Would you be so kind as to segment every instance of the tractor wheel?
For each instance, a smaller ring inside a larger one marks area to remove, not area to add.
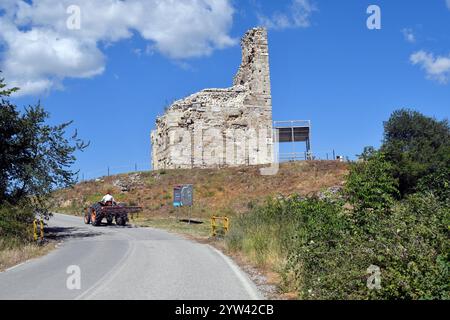
[[[89,212],[89,209],[87,209],[84,215],[84,223],[86,224],[90,224],[91,220],[91,218],[90,220],[91,216]]]
[[[113,217],[112,216],[108,216],[106,219],[107,221],[107,225],[111,225],[113,222]]]
[[[126,224],[126,219],[124,217],[120,217],[120,216],[116,218],[116,224],[121,226],[125,226]]]
[[[100,213],[99,215],[99,211],[94,208],[90,208],[91,212],[90,217],[91,224],[94,226],[99,226],[100,224],[102,219]]]

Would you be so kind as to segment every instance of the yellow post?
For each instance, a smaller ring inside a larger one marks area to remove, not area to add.
[[[211,216],[211,223],[212,235],[214,238],[217,234],[217,228],[220,227],[224,230],[224,234],[226,234],[229,230],[229,218],[227,217],[217,217],[213,216],[212,218]],[[216,220],[220,220],[222,223],[222,225],[218,225],[216,222]]]
[[[216,234],[215,233],[215,218],[213,217],[211,217],[211,223],[212,235],[214,238]]]
[[[38,237],[37,234],[37,227],[36,218],[33,222],[33,237],[36,242]]]
[[[44,223],[42,219],[40,221],[40,239],[43,240],[44,238]]]
[[[224,219],[224,226],[225,234],[228,233],[229,229],[229,219],[230,218],[226,217]]]

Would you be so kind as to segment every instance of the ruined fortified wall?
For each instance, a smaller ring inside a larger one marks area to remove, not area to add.
[[[156,119],[156,128],[151,134],[153,169],[200,168],[214,168],[226,166],[254,165],[271,163],[273,158],[272,121],[272,111],[267,31],[263,28],[255,28],[248,31],[241,40],[242,52],[242,63],[234,79],[233,87],[223,89],[206,89],[173,103],[164,114]]]

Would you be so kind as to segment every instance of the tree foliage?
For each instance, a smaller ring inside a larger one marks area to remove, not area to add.
[[[394,175],[399,181],[399,188],[402,195],[405,195],[414,192],[417,188],[420,179],[441,169],[450,167],[450,128],[447,120],[439,121],[435,119],[425,116],[418,112],[405,109],[401,109],[394,112],[388,121],[384,123],[384,135],[383,144],[381,150],[385,155],[387,160],[393,165]]]
[[[442,166],[443,167],[439,168],[434,172],[426,176],[421,178],[418,183],[417,189],[421,192],[431,192],[442,201],[450,201],[450,166],[446,167]]]
[[[53,126],[46,123],[49,115],[40,104],[26,107],[23,112],[19,111],[17,106],[11,103],[7,97],[18,89],[5,89],[6,85],[3,79],[0,79],[0,171],[0,205],[29,205],[42,214],[47,215],[45,200],[54,188],[69,186],[74,183],[74,172],[70,169],[75,160],[75,151],[84,149],[87,145],[77,138],[76,131],[73,136],[67,137],[66,131],[71,124],[71,122]]]

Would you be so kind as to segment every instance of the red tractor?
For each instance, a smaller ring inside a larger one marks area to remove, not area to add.
[[[105,203],[101,202],[97,202],[86,209],[84,216],[84,220],[85,224],[91,224],[94,226],[100,226],[103,219],[106,218],[107,225],[111,225],[115,219],[116,224],[121,226],[125,226],[129,220],[128,214],[132,213],[136,213],[142,211],[142,207],[132,206],[126,206],[120,203],[118,204],[110,202]]]

